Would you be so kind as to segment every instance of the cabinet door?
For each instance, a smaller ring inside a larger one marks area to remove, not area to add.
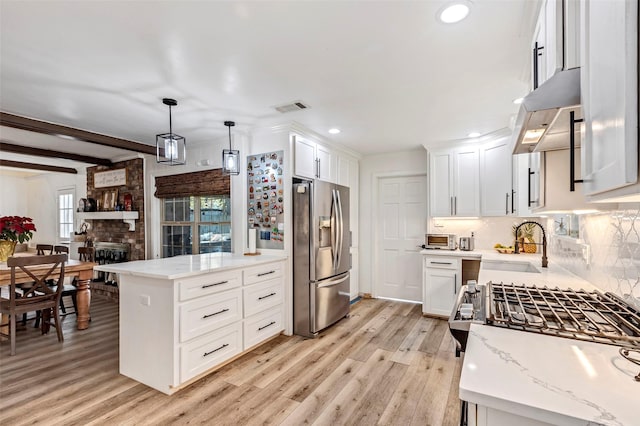
[[[590,195],[626,186],[635,183],[638,177],[638,138],[637,73],[638,43],[637,0],[626,0],[613,2],[587,1],[582,10],[583,43],[584,65],[581,69],[581,92],[584,117],[584,136],[582,144],[582,170],[585,194]]]
[[[294,163],[295,175],[312,179],[316,177],[317,169],[316,171],[315,151],[316,147],[314,143],[298,137],[294,137]]]
[[[537,22],[531,47],[532,51],[532,89],[536,89],[540,85],[546,80],[546,39],[546,6],[544,3],[541,8],[539,17]]]
[[[349,158],[339,155],[337,161],[338,165],[337,172],[337,179],[336,183],[345,186],[350,187],[350,162]]]
[[[423,304],[423,312],[434,315],[449,316],[453,308],[456,298],[456,294],[460,287],[459,283],[461,279],[458,269],[425,268],[425,297],[426,310]]]
[[[318,163],[317,167],[318,171],[317,178],[329,182],[336,183],[337,177],[336,178],[337,172],[336,173],[337,165],[336,157],[331,151],[331,150],[321,145],[316,145],[316,156]]]
[[[501,216],[510,215],[512,211],[512,156],[508,138],[502,138],[497,141],[482,146],[480,154],[481,180],[481,212],[482,216]]]
[[[453,164],[453,154],[450,150],[446,152],[435,152],[430,155],[430,206],[431,216],[440,217],[448,217],[453,215],[453,207],[452,188],[453,172],[452,168]]]
[[[474,147],[457,150],[454,157],[455,162],[454,167],[455,175],[454,179],[453,204],[453,211],[455,216],[472,217],[480,215],[480,203],[479,198],[480,186],[479,161],[479,149]]]

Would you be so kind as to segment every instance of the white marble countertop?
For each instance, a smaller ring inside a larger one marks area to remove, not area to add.
[[[96,266],[94,270],[145,277],[165,279],[176,279],[208,273],[256,265],[283,260],[287,258],[286,256],[270,255],[245,256],[227,253],[208,253],[210,254],[188,255],[178,256],[167,258],[143,260],[120,263],[100,265]]]
[[[639,424],[640,383],[633,379],[640,367],[626,360],[620,355],[616,346],[586,342],[488,326],[472,324],[467,345],[460,383],[460,398],[466,401],[558,425],[583,425],[595,423],[609,425],[630,426]]]

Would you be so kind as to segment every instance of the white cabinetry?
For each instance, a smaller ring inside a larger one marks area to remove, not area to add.
[[[582,170],[585,194],[590,195],[599,194],[636,183],[638,179],[638,64],[638,0],[608,1],[585,1],[582,16],[584,65],[581,69],[581,92],[584,117],[584,137],[582,143]],[[640,187],[629,190],[622,190],[617,193],[598,195],[595,200],[618,195],[639,194]]]
[[[503,216],[515,214],[516,210],[515,191],[513,184],[512,166],[513,160],[509,137],[504,137],[497,140],[482,145],[480,149],[480,160],[481,216]]]
[[[431,216],[438,217],[450,217],[454,216],[465,217],[476,217],[480,215],[479,158],[479,149],[475,146],[469,146],[443,151],[433,151],[430,156],[430,202]]]
[[[425,256],[423,262],[424,262],[423,275],[423,300],[422,309],[424,314],[443,316],[448,317],[451,313],[456,299],[456,295],[461,286],[462,280],[462,274],[461,261],[458,257],[435,256],[431,257]]]
[[[547,0],[542,3],[535,30],[532,43],[533,61],[532,73],[534,90],[560,70],[580,67],[579,24],[579,14],[580,0]]]
[[[298,136],[293,136],[294,152],[294,175],[312,179],[314,178],[335,183],[337,179],[337,156],[329,148]]]
[[[120,373],[167,394],[172,394],[188,382],[218,367],[223,363],[282,331],[284,319],[284,261],[275,261],[252,266],[238,267],[232,269],[177,279],[166,279],[122,273],[119,278],[120,292]]]

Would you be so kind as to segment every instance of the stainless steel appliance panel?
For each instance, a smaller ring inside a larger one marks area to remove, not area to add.
[[[309,337],[315,337],[319,331],[332,324],[348,314],[350,301],[349,274],[350,264],[349,189],[345,187],[323,182],[294,179],[293,192],[293,250],[294,284],[294,333]]]
[[[312,332],[315,333],[329,326],[345,316],[349,313],[350,291],[350,274],[347,272],[344,274],[314,283],[314,290],[312,294],[312,304],[313,310]]]

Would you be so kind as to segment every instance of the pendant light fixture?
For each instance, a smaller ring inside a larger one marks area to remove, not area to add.
[[[239,150],[233,150],[231,143],[231,127],[235,126],[235,122],[231,121],[225,121],[224,125],[228,127],[229,131],[229,149],[223,149],[223,155],[222,159],[223,165],[223,174],[230,175],[237,175],[240,173],[239,154]]]
[[[177,106],[177,101],[169,98],[163,98],[163,104],[169,106],[169,133],[165,133],[156,135],[156,155],[157,163],[165,164],[173,166],[186,164],[186,138],[172,132],[172,123],[171,106]]]

